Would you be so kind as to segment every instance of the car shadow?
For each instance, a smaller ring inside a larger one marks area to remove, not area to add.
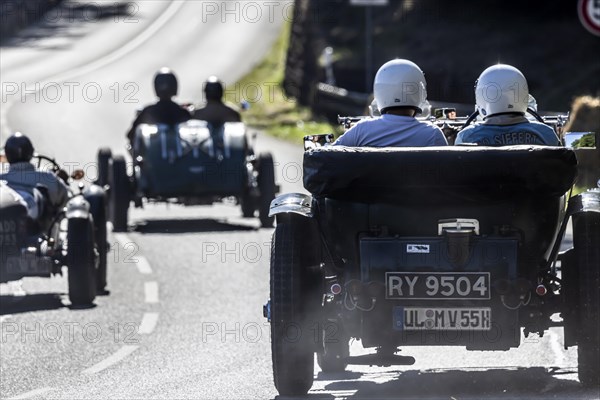
[[[329,374],[319,373],[317,380],[343,379],[325,386],[325,391],[334,391],[355,392],[345,398],[352,399],[369,399],[390,398],[415,399],[425,398],[429,399],[468,398],[543,398],[547,396],[554,398],[568,399],[587,399],[599,395],[592,389],[585,389],[577,382],[572,380],[560,379],[560,375],[573,374],[577,370],[569,369],[535,367],[523,368],[511,368],[507,367],[484,370],[459,370],[451,369],[398,371],[397,379],[382,383],[365,379],[357,381],[355,373],[350,372],[348,377],[336,377]]]
[[[64,304],[61,297],[62,295],[58,293],[42,293],[40,294],[29,294],[21,296],[1,295],[0,298],[0,315],[10,315],[38,311],[43,311],[54,310],[64,308],[68,308],[68,306]]]
[[[217,232],[248,231],[253,231],[258,230],[258,226],[236,224],[228,223],[222,220],[210,219],[153,219],[138,222],[133,231],[143,234],[171,234],[194,233]]]

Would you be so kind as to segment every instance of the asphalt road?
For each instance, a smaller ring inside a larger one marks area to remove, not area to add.
[[[268,295],[268,270],[271,229],[260,229],[258,221],[242,219],[240,210],[231,203],[212,207],[188,207],[156,205],[132,211],[130,232],[111,236],[112,249],[109,258],[109,296],[98,297],[94,309],[72,309],[68,306],[66,277],[31,279],[0,286],[0,398],[134,398],[269,399],[278,396],[272,382],[268,325],[262,317],[262,307]],[[215,73],[227,82],[234,82],[264,56],[289,13],[288,3],[239,2],[157,1],[138,2],[126,13],[111,2],[96,2],[86,10],[63,8],[61,18],[49,20],[0,49],[2,92],[2,142],[9,130],[21,130],[31,136],[38,150],[73,168],[84,168],[91,180],[95,173],[94,159],[98,147],[109,147],[124,154],[124,135],[137,107],[152,100],[152,74],[164,64],[174,69],[180,77],[180,101],[199,100],[203,78]],[[526,398],[599,398],[597,393],[581,390],[576,375],[576,349],[562,349],[562,329],[554,328],[542,338],[528,338],[520,348],[506,352],[470,352],[450,347],[405,349],[404,353],[417,358],[414,366],[382,368],[352,366],[343,374],[325,374],[315,369],[316,379],[309,398]],[[283,192],[301,191],[301,144],[288,144],[259,134],[256,147],[274,152],[278,177]],[[245,6],[251,3],[259,6],[262,16]],[[257,86],[267,95],[269,83]],[[361,352],[360,344],[353,343],[352,352]],[[247,88],[237,88],[241,98]]]

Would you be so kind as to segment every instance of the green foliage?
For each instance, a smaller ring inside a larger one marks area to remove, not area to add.
[[[578,148],[595,147],[595,134],[593,133],[589,133],[584,135],[579,139],[573,141],[572,146],[574,148]]]
[[[291,26],[291,21],[285,22],[280,35],[270,51],[261,63],[232,87],[228,87],[225,96],[227,101],[238,104],[242,99],[240,93],[248,98],[244,99],[250,103],[250,109],[243,113],[242,117],[249,126],[263,130],[268,134],[290,140],[299,141],[307,134],[328,133],[337,132],[337,128],[324,121],[320,121],[311,113],[310,109],[298,105],[295,99],[288,97],[284,92],[282,86],[284,75],[286,57]]]

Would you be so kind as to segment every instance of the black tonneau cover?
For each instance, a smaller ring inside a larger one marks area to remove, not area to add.
[[[323,147],[307,151],[304,155],[304,187],[316,197],[327,197],[370,202],[406,200],[424,201],[429,200],[436,202],[450,197],[473,201],[504,198],[527,192],[554,197],[566,193],[573,184],[576,174],[577,161],[573,150],[561,147],[521,145],[522,146],[490,147],[470,146],[411,148],[370,148],[335,146]]]

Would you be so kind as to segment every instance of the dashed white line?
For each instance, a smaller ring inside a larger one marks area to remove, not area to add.
[[[151,282],[146,282],[144,287],[145,289],[145,302],[148,303],[158,303],[159,301],[159,290],[158,283],[153,281]]]
[[[11,318],[13,316],[9,314],[6,315],[4,315],[0,316],[0,323],[4,322]]]
[[[44,387],[46,388],[42,388],[30,391],[17,396],[9,398],[9,400],[16,400],[29,399],[34,397],[41,396],[51,391],[55,390],[55,389],[48,387]]]
[[[145,313],[139,327],[138,333],[148,335],[146,334],[151,334],[154,330],[157,324],[159,315],[158,313]]]
[[[555,365],[559,367],[563,366],[565,359],[564,351],[560,344],[560,339],[558,334],[551,328],[549,331],[550,343],[552,351],[554,355],[554,359]]]
[[[122,233],[113,233],[114,238],[115,238],[121,247],[124,248],[129,244],[131,243],[131,241],[127,235]]]
[[[137,256],[137,268],[140,273],[145,275],[149,275],[153,272],[149,262],[148,261],[145,257],[141,256]]]
[[[95,374],[104,370],[116,364],[124,359],[135,351],[139,348],[139,346],[131,345],[124,346],[115,353],[102,361],[87,369],[81,372],[85,375],[90,375]]]

